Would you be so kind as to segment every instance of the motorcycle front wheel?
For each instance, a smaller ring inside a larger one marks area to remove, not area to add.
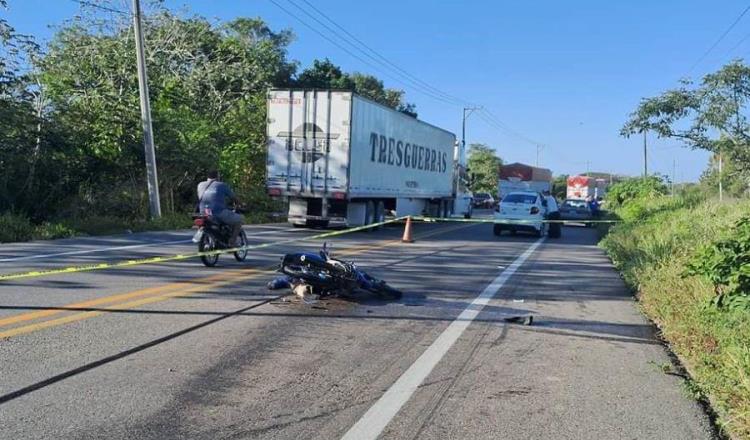
[[[233,253],[234,257],[238,262],[242,262],[246,259],[248,252],[246,248],[248,243],[247,236],[244,230],[240,232],[238,239],[241,250]]]
[[[209,252],[217,250],[217,242],[214,236],[209,231],[204,231],[204,233],[200,240],[198,247],[199,252]],[[219,254],[218,254],[202,255],[201,254],[200,258],[204,265],[208,267],[212,267],[216,265],[219,258]]]

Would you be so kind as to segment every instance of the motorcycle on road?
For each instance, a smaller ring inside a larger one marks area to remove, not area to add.
[[[331,295],[342,294],[346,295],[358,288],[373,293],[383,299],[396,300],[402,297],[402,292],[390,286],[384,281],[373,277],[357,267],[353,262],[347,262],[333,257],[325,243],[323,248],[318,254],[308,253],[294,253],[286,254],[282,259],[279,271],[288,277],[293,285],[307,285],[311,287],[313,293],[322,297]]]
[[[207,207],[203,212],[193,215],[194,225],[198,230],[193,237],[192,241],[198,244],[198,252],[208,252],[234,248],[229,243],[232,233],[232,227],[218,222],[214,219],[210,211]],[[233,252],[234,257],[237,261],[241,262],[246,259],[248,252],[247,248],[248,241],[246,233],[243,229],[238,236],[239,247],[237,251]],[[201,260],[205,266],[212,267],[217,264],[220,254],[215,252],[214,254],[200,255]],[[233,211],[238,212],[237,207]]]

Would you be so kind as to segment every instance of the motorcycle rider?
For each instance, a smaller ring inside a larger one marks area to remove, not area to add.
[[[228,225],[232,227],[232,234],[229,241],[230,246],[239,246],[237,239],[240,233],[244,220],[243,216],[227,208],[226,199],[237,205],[239,202],[229,185],[219,180],[219,174],[217,170],[210,170],[207,175],[207,180],[199,183],[197,189],[199,204],[198,208],[200,212],[208,212],[217,222]]]

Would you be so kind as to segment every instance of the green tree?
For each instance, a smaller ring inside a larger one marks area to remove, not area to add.
[[[318,88],[325,89],[329,88],[351,90],[367,98],[416,118],[416,105],[404,101],[404,91],[396,89],[386,88],[381,80],[371,75],[355,72],[350,74],[342,71],[342,69],[327,58],[323,60],[314,60],[311,66],[305,69],[299,74],[294,82],[294,86],[305,88]]]
[[[215,24],[199,17],[183,18],[157,6],[144,24],[155,139],[163,205],[169,210],[182,211],[194,203],[195,183],[204,176],[207,169],[218,166],[248,203],[267,203],[263,188],[265,169],[265,92],[269,87],[289,85],[297,64],[286,60],[286,48],[293,38],[289,31],[274,32],[260,19],[241,18],[224,24]],[[136,73],[133,57],[135,49],[129,22],[111,24],[104,32],[96,27],[95,18],[85,17],[65,26],[56,34],[40,66],[53,108],[50,116],[55,124],[63,129],[66,142],[72,146],[68,159],[76,163],[79,189],[71,205],[119,215],[138,216],[145,212],[144,172]]]
[[[715,153],[720,152],[734,162],[737,168],[735,178],[743,180],[746,187],[750,181],[750,124],[746,116],[750,99],[750,67],[738,60],[726,65],[716,72],[704,76],[698,85],[683,80],[677,89],[667,91],[659,96],[642,100],[620,132],[625,137],[648,130],[663,138],[672,138],[682,142],[686,147],[705,150]]]
[[[501,158],[497,156],[496,151],[491,147],[485,144],[479,143],[474,143],[469,145],[467,165],[470,173],[474,178],[470,189],[474,192],[488,192],[492,194],[497,193],[498,179],[498,170],[502,162]]]
[[[553,179],[552,186],[552,195],[558,200],[563,200],[567,198],[567,182],[568,174],[561,174],[563,175],[558,175]]]

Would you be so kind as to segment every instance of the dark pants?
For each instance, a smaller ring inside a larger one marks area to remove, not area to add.
[[[547,219],[555,221],[550,223],[549,226],[549,237],[554,238],[559,238],[561,235],[562,227],[562,223],[561,223],[554,220],[560,220],[561,216],[558,210],[547,215]]]

